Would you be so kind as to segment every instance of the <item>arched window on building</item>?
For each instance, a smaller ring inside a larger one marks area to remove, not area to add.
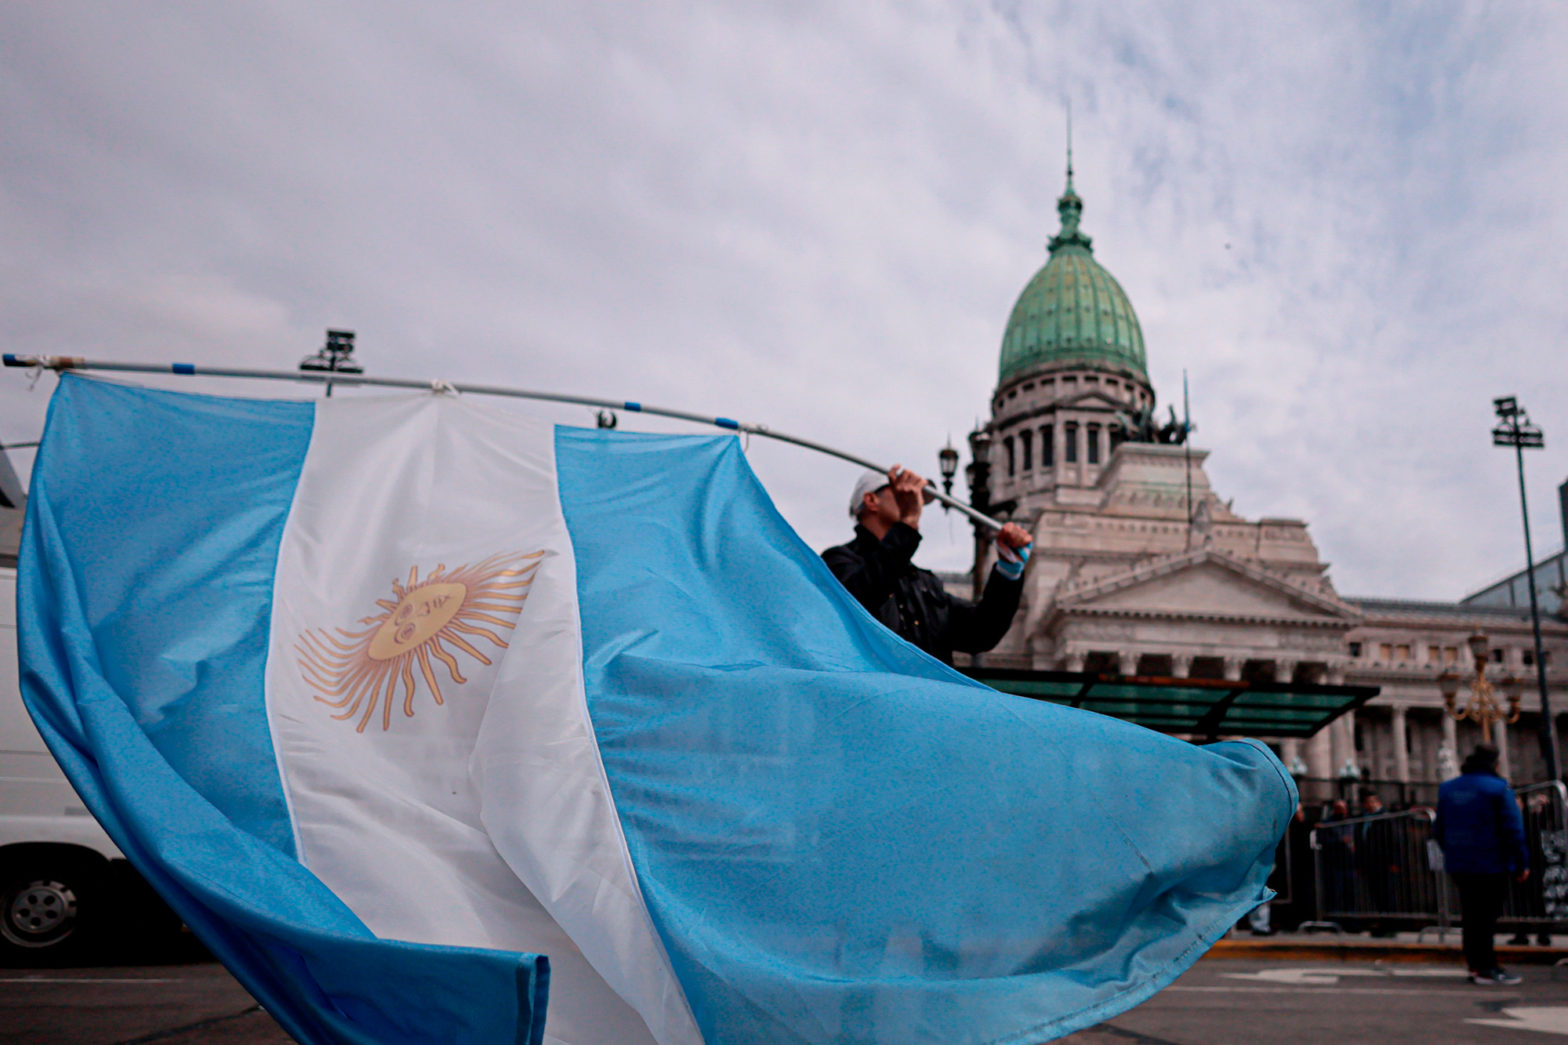
[[[1087,464],[1100,464],[1100,426],[1096,424],[1090,424],[1086,426],[1087,450]]]
[[[1040,461],[1042,469],[1054,466],[1054,448],[1053,444],[1054,428],[1048,425],[1040,429],[1041,448],[1040,453]]]
[[[1025,472],[1032,470],[1033,432],[1027,428],[1019,433],[1019,443],[1021,451],[1021,469]]]
[[[1015,449],[1013,437],[1006,437],[1003,442],[1006,459],[1007,476],[1011,478],[1015,475],[1016,470]]]
[[[1078,424],[1069,421],[1064,427],[1064,462],[1069,463],[1076,463],[1078,459],[1078,447],[1077,438]]]

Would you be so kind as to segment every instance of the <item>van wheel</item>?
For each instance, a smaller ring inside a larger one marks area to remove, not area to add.
[[[85,948],[90,920],[95,899],[96,876],[85,866],[74,862],[60,861],[13,869],[0,884],[0,952],[12,962],[51,963],[79,956]]]

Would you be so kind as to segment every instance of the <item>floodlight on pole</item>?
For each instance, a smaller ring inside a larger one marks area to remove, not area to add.
[[[351,358],[354,347],[355,333],[347,330],[327,329],[325,345],[315,354],[300,361],[299,370],[306,372],[324,372],[348,374],[362,374],[364,369]],[[325,393],[329,398],[332,393],[332,380],[325,382]]]
[[[1522,449],[1544,448],[1544,435],[1540,428],[1531,422],[1526,411],[1513,396],[1494,398],[1494,408],[1499,422],[1492,432],[1494,446],[1515,448],[1526,556],[1526,576],[1529,595],[1534,645],[1534,656],[1541,703],[1539,739],[1548,777],[1552,781],[1561,780],[1561,774],[1555,723],[1551,710],[1541,632],[1539,607],[1534,572],[1533,553],[1529,522]]]

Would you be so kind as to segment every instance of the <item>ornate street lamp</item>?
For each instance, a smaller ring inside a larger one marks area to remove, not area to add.
[[[950,436],[947,443],[938,453],[940,472],[945,493],[951,496],[954,479],[956,475],[959,459],[959,452],[952,446]],[[944,503],[944,509],[949,508]]]
[[[1541,633],[1528,514],[1522,451],[1526,448],[1544,448],[1544,436],[1539,427],[1533,424],[1514,396],[1494,398],[1494,406],[1499,422],[1492,432],[1494,445],[1515,448],[1526,554],[1526,575],[1530,601],[1535,660],[1541,705],[1539,728],[1539,740],[1548,778],[1555,781],[1560,779],[1560,768],[1554,718],[1551,711]]]
[[[990,474],[989,451],[992,441],[992,435],[983,427],[978,427],[967,436],[971,452],[970,461],[965,470],[969,489],[971,505],[983,512],[989,511],[990,498],[989,479]]]
[[[992,442],[992,435],[984,426],[977,426],[967,437],[970,450],[970,462],[965,469],[971,504],[978,511],[989,514],[991,510],[989,452]],[[985,577],[982,567],[984,559],[984,550],[989,539],[989,531],[977,524],[973,525],[975,546],[973,572],[971,577],[973,596],[977,601],[982,595]]]
[[[1519,720],[1523,681],[1511,675],[1501,681],[1502,695],[1507,699],[1508,707],[1505,711],[1495,688],[1485,676],[1490,640],[1484,633],[1476,632],[1467,641],[1475,662],[1475,676],[1468,680],[1470,695],[1463,708],[1456,704],[1463,677],[1452,669],[1445,670],[1437,680],[1448,713],[1457,720],[1470,719],[1478,724],[1487,743],[1495,744],[1494,723],[1501,722],[1511,724]]]

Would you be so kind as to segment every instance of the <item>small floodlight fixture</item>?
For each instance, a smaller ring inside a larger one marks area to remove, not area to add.
[[[363,368],[352,359],[355,336],[353,331],[329,329],[326,333],[326,342],[318,352],[302,360],[298,368],[303,371],[355,374],[363,373]]]
[[[1517,402],[1516,397],[1494,398],[1494,407],[1500,422],[1492,431],[1494,446],[1522,448],[1544,448],[1544,436],[1540,428],[1531,422],[1526,411]]]
[[[351,374],[362,374],[364,369],[351,358],[354,348],[355,332],[346,330],[328,329],[326,333],[326,342],[318,352],[302,360],[299,365],[300,371]],[[330,379],[326,384],[326,395],[331,396],[332,385]]]

